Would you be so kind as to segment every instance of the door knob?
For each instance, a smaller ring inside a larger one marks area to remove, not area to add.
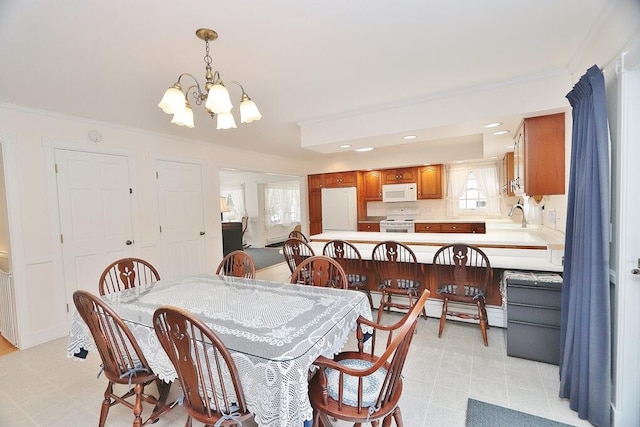
[[[205,231],[201,231],[199,234],[202,236],[205,235]]]
[[[132,240],[128,240],[124,243],[126,243],[126,245],[131,245],[135,242]]]
[[[640,273],[640,269],[636,268],[631,270],[631,274],[635,275],[639,275]]]

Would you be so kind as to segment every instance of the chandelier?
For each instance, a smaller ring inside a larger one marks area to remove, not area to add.
[[[212,72],[209,42],[217,39],[218,35],[214,30],[201,28],[196,31],[197,37],[205,41],[205,49],[206,53],[204,59],[206,67],[204,91],[195,77],[189,73],[182,73],[178,78],[177,82],[167,89],[162,99],[158,105],[165,113],[174,115],[171,122],[180,126],[194,127],[193,111],[189,102],[188,95],[191,94],[197,105],[203,105],[212,118],[217,116],[217,129],[228,129],[237,127],[231,111],[232,105],[229,93],[222,81],[218,71]],[[262,117],[256,105],[247,94],[241,84],[235,81],[228,81],[239,86],[242,91],[240,102],[240,109],[241,123],[249,123]],[[186,76],[190,77],[194,82],[183,93],[182,84],[182,79]]]

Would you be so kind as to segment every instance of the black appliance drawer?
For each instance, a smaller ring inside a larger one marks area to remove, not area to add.
[[[515,303],[509,302],[507,306],[508,320],[534,323],[552,326],[560,326],[560,309],[555,307],[539,306],[529,304]]]
[[[520,303],[551,308],[555,308],[560,309],[561,303],[561,291],[562,283],[560,283],[555,286],[546,286],[523,284],[514,284],[511,280],[507,280],[507,303]]]
[[[507,355],[557,365],[559,364],[560,341],[560,328],[555,326],[541,325],[537,323],[514,321],[509,318],[507,332]]]

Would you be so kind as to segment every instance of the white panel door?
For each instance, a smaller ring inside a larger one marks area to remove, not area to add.
[[[75,290],[83,289],[94,293],[98,293],[98,280],[104,268],[115,259],[132,255],[133,237],[130,180],[127,156],[92,153],[60,149],[55,149],[56,173],[65,287],[69,313],[74,313],[72,295]]]
[[[181,275],[207,272],[203,200],[202,168],[199,164],[157,160],[156,165],[158,187],[159,213],[163,268],[163,278],[173,278]]]

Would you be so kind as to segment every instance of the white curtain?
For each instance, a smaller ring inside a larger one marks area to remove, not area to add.
[[[300,223],[300,193],[299,184],[296,180],[291,182],[269,183],[264,185],[265,207],[265,226],[268,228],[278,225],[289,226]]]
[[[500,189],[496,165],[493,164],[474,165],[472,168],[478,187],[481,192],[487,199],[486,211],[487,215],[500,215]]]
[[[228,220],[240,220],[246,215],[245,198],[244,184],[240,184],[242,185],[226,186],[221,187],[220,192],[220,197],[225,198],[230,212],[223,213],[223,219]]]
[[[447,182],[448,181],[446,199],[446,216],[456,216],[460,211],[459,200],[465,190],[467,177],[468,176],[469,168],[465,167],[462,168],[450,166],[446,168],[448,173]]]

